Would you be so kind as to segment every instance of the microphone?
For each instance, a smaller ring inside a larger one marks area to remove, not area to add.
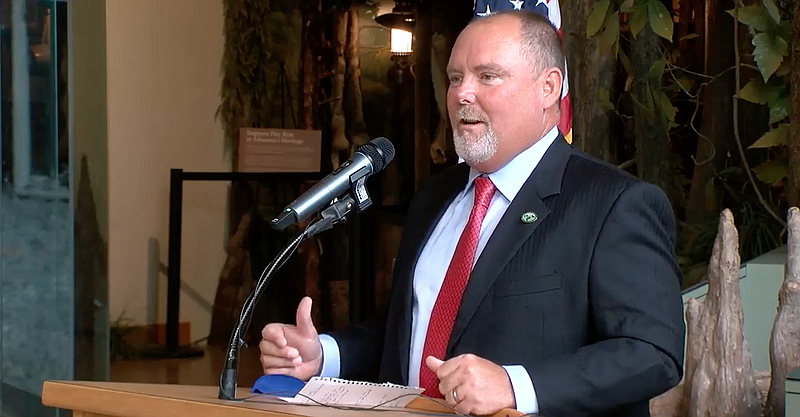
[[[282,230],[294,223],[300,222],[306,219],[318,210],[328,207],[335,199],[348,192],[352,187],[359,211],[367,209],[372,205],[364,183],[368,177],[380,171],[393,160],[395,153],[394,145],[387,139],[383,137],[378,137],[358,148],[352,157],[302,195],[289,204],[280,215],[271,220],[270,225],[277,230]]]

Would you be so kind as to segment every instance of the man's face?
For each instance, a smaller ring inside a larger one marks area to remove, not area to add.
[[[498,169],[526,147],[520,144],[530,143],[531,135],[538,135],[543,123],[542,106],[535,93],[536,77],[530,64],[521,54],[519,46],[520,22],[514,18],[498,17],[492,21],[469,26],[458,38],[452,51],[447,71],[450,83],[447,98],[448,112],[454,133],[454,142],[457,154],[472,166],[488,172]]]

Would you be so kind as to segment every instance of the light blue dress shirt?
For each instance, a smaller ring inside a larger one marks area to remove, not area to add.
[[[418,386],[420,366],[423,362],[422,354],[429,318],[459,238],[467,223],[474,199],[473,182],[481,173],[471,168],[466,188],[456,196],[434,229],[421,253],[414,272],[413,284],[412,325],[409,364],[409,386]],[[508,207],[550,146],[559,135],[555,126],[543,138],[521,153],[500,169],[487,175],[497,188],[482,224],[475,259],[476,263],[490,237]],[[517,410],[524,413],[538,413],[538,403],[533,383],[526,369],[521,365],[502,365],[509,377],[514,392]],[[324,334],[319,336],[323,352],[323,367],[320,375],[324,377],[338,377],[340,372],[339,348],[334,338]]]

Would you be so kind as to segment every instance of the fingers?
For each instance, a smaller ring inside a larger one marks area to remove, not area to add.
[[[269,340],[263,339],[259,344],[259,349],[262,354],[273,356],[277,356],[284,357],[289,359],[293,359],[299,356],[299,353],[296,348],[290,346],[278,347],[278,345]]]
[[[441,380],[445,379],[456,372],[460,368],[461,357],[456,357],[444,362],[438,359],[431,357],[429,357],[433,363],[436,368],[436,370],[430,366],[430,362],[426,358],[426,363],[433,372],[436,373],[438,379]]]
[[[317,333],[311,317],[312,301],[311,297],[304,297],[299,304],[296,315],[296,321],[298,329],[303,336],[310,338],[314,337]]]
[[[490,415],[504,408],[514,408],[516,404],[512,385],[507,372],[500,366],[471,354],[464,354],[448,360],[441,364],[434,358],[426,358],[426,365],[435,369],[440,382],[438,388],[449,404],[460,413],[482,415]]]
[[[268,355],[261,355],[260,360],[263,370],[266,372],[273,369],[277,369],[289,367],[293,368],[298,365],[302,364],[302,359],[298,357],[293,360],[281,357]]]
[[[440,392],[447,398],[452,395],[452,391],[463,385],[467,382],[463,375],[457,374],[453,374],[453,375],[440,380],[439,387]],[[455,401],[451,403],[453,406],[464,400],[463,395],[462,395],[457,397],[459,401]]]
[[[262,339],[266,341],[270,342],[274,344],[279,348],[283,348],[287,346],[287,341],[284,332],[284,325],[279,323],[272,323],[265,326],[262,330]]]
[[[425,357],[426,366],[437,375],[440,382],[439,389],[442,394],[448,401],[453,406],[458,404],[463,398],[457,397],[458,402],[454,398],[451,391],[463,383],[464,377],[459,371],[460,367],[461,357],[454,358],[447,361],[443,361],[432,356]]]
[[[427,366],[433,373],[437,374],[438,370],[445,362],[439,359],[432,356],[429,356],[425,358],[426,367]]]

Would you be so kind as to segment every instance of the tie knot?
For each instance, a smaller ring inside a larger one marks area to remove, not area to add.
[[[490,179],[482,176],[475,179],[475,200],[474,204],[482,206],[488,208],[492,198],[495,191],[495,187]]]

